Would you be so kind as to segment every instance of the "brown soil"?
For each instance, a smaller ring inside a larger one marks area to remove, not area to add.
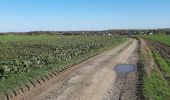
[[[156,52],[160,52],[163,57],[169,59],[170,57],[170,46],[167,45],[160,42],[158,42],[151,40],[146,39],[147,43],[152,46],[158,51]]]
[[[137,59],[138,61],[137,50],[137,46],[138,42],[134,39],[130,39],[128,42],[110,50],[104,52],[83,62],[68,69],[54,78],[46,82],[42,85],[35,88],[30,91],[15,98],[15,100],[134,100],[137,98],[135,94],[136,90],[136,82],[137,80],[136,75],[136,71],[127,75],[128,76],[122,79],[116,73],[114,69],[119,64],[131,64],[136,65]]]

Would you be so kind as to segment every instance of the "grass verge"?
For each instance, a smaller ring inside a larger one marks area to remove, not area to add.
[[[170,71],[168,66],[167,65],[165,61],[160,55],[160,54],[154,51],[150,52],[147,50],[151,50],[146,46],[148,45],[141,43],[141,47],[139,52],[140,54],[140,58],[139,60],[140,64],[140,68],[139,73],[143,76],[138,76],[141,77],[141,81],[139,82],[143,82],[141,86],[143,89],[140,90],[143,92],[144,99],[149,100],[169,100],[170,96],[170,88],[168,80],[164,77],[167,76],[169,76],[170,73],[168,72]],[[157,64],[153,64],[150,62],[154,62]],[[152,51],[154,48],[151,47]],[[154,61],[153,60],[154,58]]]
[[[157,64],[160,71],[162,75],[167,81],[170,87],[170,67],[167,62],[165,58],[164,60],[163,56],[162,58],[160,54],[153,49],[154,51],[153,52],[153,56],[155,60],[155,61]]]
[[[160,70],[155,69],[154,68],[151,72],[149,77],[145,75],[144,78],[144,96],[146,100],[168,100],[170,96],[170,88],[167,81],[166,81],[162,75],[159,71]]]

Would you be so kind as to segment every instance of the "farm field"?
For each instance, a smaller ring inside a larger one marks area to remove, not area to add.
[[[170,35],[150,35],[152,36],[147,36],[147,38],[157,41],[164,43],[168,45],[170,45]]]
[[[127,38],[120,36],[58,36],[42,35],[38,36],[16,35],[8,35],[6,36],[0,36],[0,94],[4,93],[6,94],[12,90],[16,90],[20,88],[33,81],[33,83],[37,79],[41,77],[46,75],[52,71],[59,71],[66,68],[66,67],[70,65],[75,64],[96,54],[102,51],[111,47],[114,47],[128,40],[127,39]]]

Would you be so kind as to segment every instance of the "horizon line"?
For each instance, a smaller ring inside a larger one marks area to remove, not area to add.
[[[81,30],[39,30],[25,31],[0,31],[0,33],[16,33],[29,32],[72,32],[76,31],[74,32],[85,31],[103,31],[116,30],[157,30],[170,29],[170,28],[117,28],[113,29],[107,29],[103,30],[105,29],[101,30],[97,29],[91,30],[93,29]]]

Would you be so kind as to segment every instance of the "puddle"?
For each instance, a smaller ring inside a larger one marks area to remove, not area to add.
[[[121,64],[116,67],[116,72],[120,74],[127,74],[131,72],[134,72],[136,69],[134,65],[126,64]]]

